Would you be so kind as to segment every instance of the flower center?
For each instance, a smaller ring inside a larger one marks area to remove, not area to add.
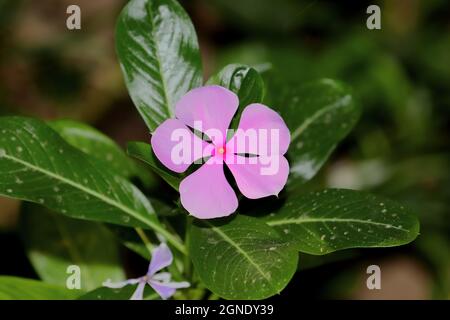
[[[226,150],[224,147],[220,147],[217,149],[217,153],[221,155],[225,154]]]

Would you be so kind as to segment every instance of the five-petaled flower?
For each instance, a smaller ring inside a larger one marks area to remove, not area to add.
[[[138,285],[130,300],[142,300],[146,283],[150,285],[159,295],[163,299],[168,299],[175,293],[176,289],[182,288],[186,288],[191,285],[187,282],[171,282],[171,274],[167,272],[157,272],[172,264],[173,258],[171,251],[165,243],[163,243],[152,251],[152,255],[147,274],[141,277],[114,283],[109,279],[103,283],[103,286],[116,289],[121,288],[127,285],[139,284]]]
[[[175,110],[176,119],[167,119],[153,133],[151,140],[153,151],[162,164],[171,170],[180,173],[185,172],[191,164],[201,159],[207,159],[205,164],[182,180],[179,188],[182,206],[192,215],[201,219],[206,219],[227,216],[235,212],[238,206],[237,196],[225,177],[223,162],[229,168],[241,193],[247,198],[256,199],[278,194],[285,186],[289,172],[289,165],[284,155],[287,151],[290,141],[290,132],[280,115],[265,105],[254,103],[246,106],[242,113],[238,128],[231,138],[227,141],[227,131],[239,105],[239,99],[233,92],[220,86],[213,85],[194,89],[185,94],[176,105]],[[181,162],[174,160],[174,150],[179,149],[179,140],[174,139],[174,133],[180,130],[189,134],[191,143],[187,151],[191,153],[188,161]],[[246,133],[252,130],[258,133],[257,143],[240,143],[249,137]],[[265,165],[272,161],[277,164],[276,170],[268,174],[264,174]],[[209,142],[198,137],[191,129],[202,132],[209,138]],[[200,146],[200,152],[194,147]]]

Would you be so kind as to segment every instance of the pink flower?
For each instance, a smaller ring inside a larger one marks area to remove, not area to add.
[[[289,165],[284,155],[287,151],[290,141],[290,133],[283,119],[274,111],[266,106],[256,103],[248,105],[242,113],[238,129],[227,142],[227,136],[229,125],[238,108],[239,102],[238,97],[228,89],[218,86],[206,86],[191,90],[179,100],[175,109],[176,119],[167,119],[154,132],[151,139],[153,151],[162,164],[171,170],[180,173],[184,172],[194,163],[206,158],[206,163],[182,180],[179,188],[182,206],[192,215],[201,219],[206,219],[227,216],[235,212],[238,206],[237,196],[225,177],[223,162],[229,168],[241,193],[247,198],[256,199],[278,194],[285,186],[289,172]],[[191,129],[202,132],[209,138],[210,142],[203,140],[193,133]]]

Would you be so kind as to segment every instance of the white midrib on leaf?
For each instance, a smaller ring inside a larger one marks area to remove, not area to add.
[[[251,265],[253,265],[258,272],[262,275],[269,285],[270,286],[272,287],[270,280],[270,279],[257,263],[249,256],[247,252],[246,252],[234,241],[218,228],[214,226],[208,222],[204,221],[204,223],[209,224],[207,225],[211,226],[212,230],[221,236],[225,241],[229,243],[241,254],[249,261]]]
[[[343,106],[350,100],[351,100],[351,95],[346,95],[341,98],[333,103],[317,111],[311,116],[306,119],[305,120],[299,127],[295,129],[291,136],[291,141],[295,140],[296,139],[317,119],[327,112],[333,109],[336,109]]]
[[[270,226],[287,225],[291,224],[314,223],[330,222],[343,223],[356,223],[365,224],[376,225],[403,231],[405,232],[409,232],[409,230],[394,226],[395,225],[385,223],[370,221],[358,219],[346,218],[292,218],[288,219],[274,220],[265,222]]]
[[[10,160],[36,171],[60,181],[95,197],[108,204],[117,208],[133,217],[151,228],[156,232],[160,233],[170,242],[182,252],[184,253],[185,251],[182,244],[175,240],[170,233],[150,220],[148,220],[143,217],[137,212],[112,199],[108,198],[101,194],[78,183],[68,179],[62,176],[42,168],[36,166],[32,164],[10,155],[6,154],[2,157]]]

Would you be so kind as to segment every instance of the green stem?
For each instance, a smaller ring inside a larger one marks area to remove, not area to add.
[[[185,237],[185,246],[187,249],[187,253],[185,256],[184,262],[185,268],[185,273],[188,279],[192,279],[192,272],[190,254],[188,250],[190,243],[191,239],[190,238],[190,226],[192,221],[191,217],[187,216],[186,217]]]
[[[151,243],[144,231],[141,228],[137,227],[136,226],[135,230],[148,250],[151,255],[152,251],[152,250],[154,247]]]
[[[188,254],[185,246],[180,240],[165,229],[157,225],[149,225],[153,230],[161,235],[172,245],[183,254],[186,255]]]

